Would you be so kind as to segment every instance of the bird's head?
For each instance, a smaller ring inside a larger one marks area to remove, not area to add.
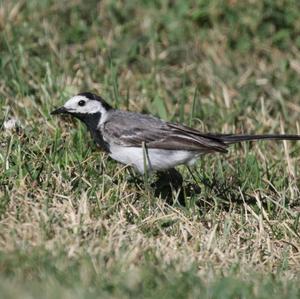
[[[89,92],[85,92],[74,96],[67,100],[65,104],[61,107],[51,112],[52,115],[59,114],[69,114],[83,121],[86,125],[92,129],[98,125],[101,121],[105,119],[107,112],[113,108],[101,98],[101,97]]]

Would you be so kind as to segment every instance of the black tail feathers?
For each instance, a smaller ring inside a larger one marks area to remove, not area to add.
[[[217,138],[226,144],[230,144],[237,143],[245,141],[266,140],[300,140],[300,135],[277,134],[272,134],[252,135],[248,135],[240,134],[242,135],[224,134],[215,134],[217,135],[212,135],[212,137]]]

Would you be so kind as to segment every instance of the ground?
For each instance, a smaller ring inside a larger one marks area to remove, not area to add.
[[[0,164],[0,297],[8,298],[76,298],[300,298],[300,237],[299,164],[300,142],[258,142],[232,146],[228,154],[209,155],[200,159],[190,172],[184,167],[179,167],[187,187],[197,185],[197,192],[186,192],[180,204],[173,193],[173,203],[155,196],[148,178],[136,177],[129,168],[118,164],[97,150],[83,125],[71,119],[50,116],[51,110],[60,105],[70,96],[83,91],[91,91],[99,94],[115,107],[153,114],[166,120],[187,124],[205,132],[242,133],[299,133],[300,95],[300,5],[298,0],[206,1],[99,1],[1,0],[0,5]],[[8,118],[17,118],[17,127],[7,128]]]

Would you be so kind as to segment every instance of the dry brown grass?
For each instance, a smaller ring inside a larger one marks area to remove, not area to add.
[[[4,121],[9,116],[14,116],[23,124],[20,131],[4,131],[1,125],[0,148],[1,173],[0,178],[0,285],[13,299],[25,294],[34,297],[37,280],[48,291],[47,296],[82,297],[103,294],[108,298],[133,297],[148,289],[155,290],[144,297],[191,298],[204,294],[208,298],[238,298],[297,297],[299,293],[300,254],[299,143],[260,143],[233,147],[227,156],[209,156],[199,162],[192,172],[203,192],[186,197],[186,206],[179,205],[174,194],[175,203],[171,205],[161,198],[157,198],[141,184],[135,185],[128,169],[116,164],[95,150],[84,128],[73,122],[49,118],[49,111],[70,95],[86,89],[100,93],[115,106],[154,114],[169,120],[184,122],[205,131],[262,133],[267,132],[300,133],[298,118],[300,109],[299,68],[300,51],[295,36],[300,27],[297,20],[289,28],[285,16],[293,17],[293,0],[284,6],[277,3],[272,9],[278,13],[283,11],[281,28],[277,29],[275,12],[271,21],[262,17],[268,9],[267,1],[249,1],[247,8],[234,1],[227,1],[221,10],[218,5],[188,2],[140,4],[109,1],[85,3],[76,0],[67,2],[47,1],[3,1],[0,6],[1,53],[0,106]],[[185,168],[180,168],[187,184],[195,182]],[[285,30],[281,37],[276,35],[278,30]],[[200,293],[197,288],[202,282],[204,286]],[[223,278],[230,279],[223,286]],[[68,292],[78,288],[78,293]]]

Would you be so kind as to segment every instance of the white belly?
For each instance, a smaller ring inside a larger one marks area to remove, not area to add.
[[[110,148],[111,153],[109,154],[111,158],[121,163],[135,167],[140,173],[144,173],[144,164],[149,171],[154,170],[162,171],[163,170],[169,169],[181,164],[189,164],[193,162],[198,157],[199,153],[191,151],[177,150],[150,149],[147,149],[147,155],[143,148],[135,147],[124,147],[116,145],[112,145]]]

